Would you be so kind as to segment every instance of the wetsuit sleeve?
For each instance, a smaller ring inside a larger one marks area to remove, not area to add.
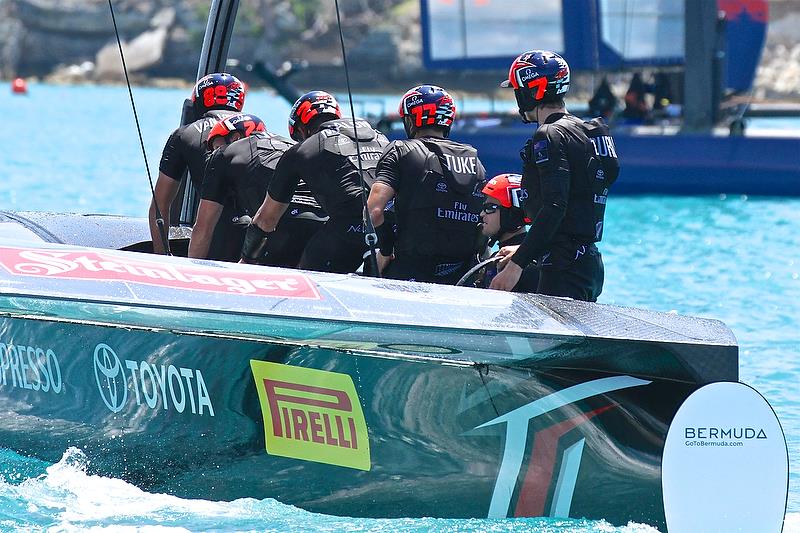
[[[226,178],[229,160],[225,155],[224,148],[213,151],[206,165],[202,184],[201,195],[201,199],[215,202],[221,204],[225,204],[226,190]]]
[[[526,169],[526,172],[534,171],[539,173],[540,190],[532,192],[541,198],[540,208],[532,220],[532,224],[525,239],[510,260],[523,268],[546,251],[565,214],[570,190],[570,168],[567,153],[567,142],[562,133],[553,125],[544,125],[537,130],[528,148],[526,166],[535,165],[535,169]]]
[[[394,141],[385,147],[377,165],[376,176],[376,182],[384,183],[396,191],[399,190],[400,175],[399,170],[400,153],[397,144]]]
[[[300,181],[304,174],[309,174],[303,171],[310,166],[308,154],[300,150],[304,143],[299,143],[288,149],[281,157],[277,165],[272,179],[269,185],[268,191],[270,198],[282,203],[289,203]]]
[[[180,128],[174,131],[168,139],[163,150],[159,166],[159,171],[172,179],[177,181],[181,180],[183,174],[187,167],[187,161],[183,156],[180,147],[182,141],[180,135]]]

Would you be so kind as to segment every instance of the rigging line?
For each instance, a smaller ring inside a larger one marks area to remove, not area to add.
[[[141,130],[130,82],[118,28],[111,0],[108,0],[108,2],[120,55],[130,100],[145,166],[156,216],[156,222],[164,250],[167,255],[172,255],[169,246],[169,240],[165,230],[163,217],[157,202],[152,179],[147,158]]]
[[[352,121],[355,137],[355,141],[358,164],[358,169],[361,185],[362,211],[362,219],[365,237],[365,241],[369,248],[369,256],[371,275],[375,277],[380,277],[377,265],[377,235],[368,210],[366,193],[367,189],[363,174],[360,146],[357,132],[354,108],[348,67],[339,8],[339,1],[335,0],[336,14],[341,46],[342,56]]]

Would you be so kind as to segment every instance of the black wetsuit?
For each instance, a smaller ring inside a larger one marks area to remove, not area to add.
[[[171,134],[164,147],[159,166],[159,171],[177,182],[183,179],[184,172],[188,169],[191,180],[196,190],[200,191],[205,167],[208,155],[206,142],[209,132],[218,121],[237,112],[227,110],[212,110],[196,121],[178,128]],[[209,259],[237,261],[240,253],[242,229],[231,222],[238,214],[232,198],[223,202],[223,213],[215,229],[209,250]],[[239,241],[239,247],[234,246]]]
[[[613,141],[604,123],[599,119],[585,122],[571,115],[558,113],[550,116],[538,129],[522,150],[523,168],[522,187],[527,198],[524,203],[526,213],[533,223],[524,241],[511,260],[523,268],[536,259],[541,266],[538,293],[595,302],[602,290],[604,273],[601,255],[594,243],[601,241],[605,207],[609,188],[617,178],[619,166]]]
[[[519,280],[512,290],[513,292],[536,293],[539,281],[539,268],[534,264],[530,264],[524,268]],[[497,274],[497,263],[492,263],[486,267],[484,275],[475,285],[482,288],[488,288],[492,280]],[[522,244],[526,237],[526,233],[520,233],[498,243],[498,247],[512,246]]]
[[[295,142],[267,132],[260,132],[239,140],[214,152],[208,160],[200,198],[222,204],[233,195],[240,213],[253,217],[262,204],[279,159]],[[261,264],[276,266],[296,267],[305,246],[314,233],[319,230],[327,219],[326,215],[311,195],[306,185],[301,181],[291,200],[289,208],[281,219],[276,231],[270,234]],[[238,244],[241,249],[245,226],[243,226]]]
[[[395,141],[385,150],[378,164],[377,181],[390,186],[396,193],[394,206],[397,219],[395,256],[384,272],[385,277],[454,285],[474,263],[480,239],[480,211],[484,196],[480,191],[485,182],[485,171],[473,147],[447,139],[424,137],[419,139]]]
[[[289,203],[301,179],[305,181],[314,197],[330,218],[323,228],[311,240],[306,247],[298,266],[304,269],[343,273],[354,272],[361,264],[367,248],[364,237],[363,222],[363,196],[365,192],[358,171],[358,164],[354,139],[358,137],[362,168],[367,186],[371,184],[378,158],[388,142],[385,136],[371,127],[367,121],[357,119],[355,132],[351,120],[339,119],[323,123],[319,131],[302,142],[290,148],[280,160],[269,188],[269,196],[280,203]]]

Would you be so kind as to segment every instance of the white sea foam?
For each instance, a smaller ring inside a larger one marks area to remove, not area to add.
[[[787,513],[784,523],[783,533],[800,533],[800,513]]]
[[[272,500],[241,499],[229,502],[184,499],[168,495],[149,493],[121,480],[88,474],[86,457],[79,449],[69,448],[59,462],[48,467],[45,473],[16,484],[0,481],[0,531],[90,532],[109,531],[131,532],[248,531],[302,531],[375,533],[380,532],[414,532],[441,531],[451,533],[485,532],[588,533],[655,533],[656,529],[647,525],[632,523],[618,527],[603,521],[543,518],[515,519],[470,519],[466,520],[421,518],[391,519],[358,519],[315,514]],[[24,465],[26,459],[14,454],[11,459]]]

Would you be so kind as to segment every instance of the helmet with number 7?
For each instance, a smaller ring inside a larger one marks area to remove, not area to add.
[[[192,101],[197,119],[210,110],[221,109],[226,109],[239,112],[243,109],[246,91],[244,84],[236,77],[227,73],[213,73],[205,76],[196,82],[192,94]]]
[[[236,114],[225,118],[216,123],[209,133],[207,140],[208,146],[213,148],[214,140],[218,138],[224,139],[226,145],[239,139],[247,137],[256,132],[260,132],[265,131],[265,126],[262,120],[257,116],[250,114]]]
[[[309,134],[308,126],[311,121],[322,115],[328,115],[330,119],[336,119],[342,117],[340,106],[334,96],[324,91],[317,90],[308,92],[297,99],[290,111],[288,122],[288,128],[291,139],[301,143]]]
[[[521,188],[522,175],[518,174],[507,173],[494,176],[482,189],[483,194],[497,201],[501,207],[500,212],[500,233],[516,230],[526,224],[530,224],[531,220],[525,216],[523,202],[527,197],[525,189]]]
[[[570,84],[570,70],[566,61],[559,55],[553,52],[545,50],[533,50],[524,52],[515,59],[509,70],[508,78],[500,83],[501,87],[514,89],[520,113],[533,110],[541,104],[555,102],[563,98],[569,90]]]
[[[456,115],[456,107],[454,101],[447,91],[440,87],[432,85],[421,85],[408,90],[401,100],[398,111],[403,120],[406,133],[409,138],[413,138],[417,130],[421,128],[435,128],[442,129],[446,138],[448,136]]]

